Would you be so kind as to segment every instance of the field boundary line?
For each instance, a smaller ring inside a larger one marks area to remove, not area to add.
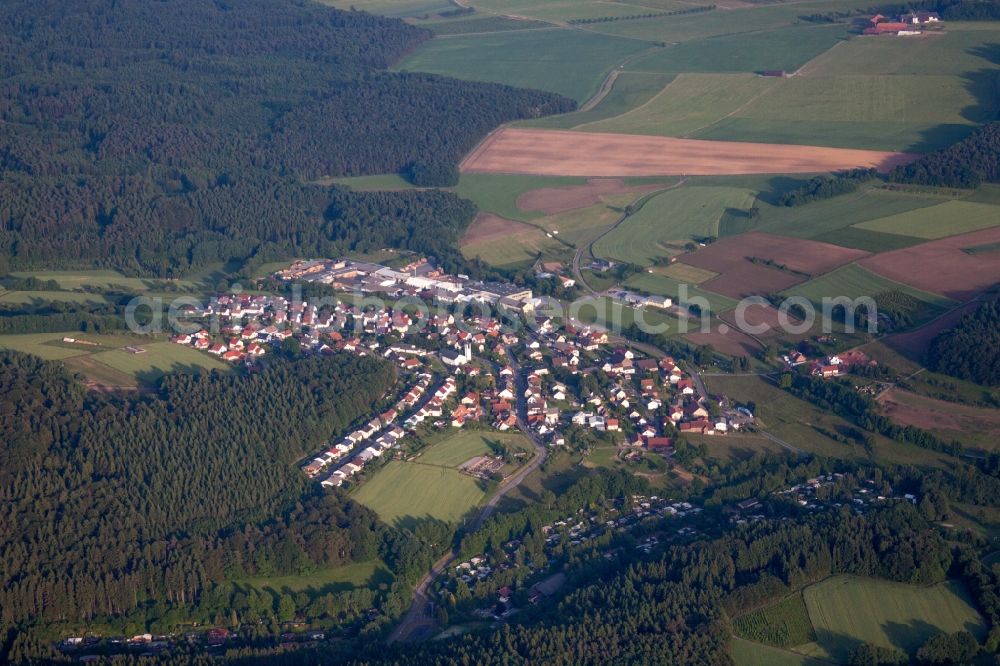
[[[613,116],[609,118],[596,121],[591,121],[572,127],[571,131],[579,130],[586,127],[586,126],[621,118],[637,112],[651,104],[667,91],[684,73],[680,73],[673,77],[658,93],[641,105],[629,110],[624,113]]]
[[[693,134],[706,130],[735,115],[762,97],[771,92],[778,86],[778,80],[775,80],[768,86],[751,97],[738,107],[720,118],[680,135],[683,138],[695,138]]]

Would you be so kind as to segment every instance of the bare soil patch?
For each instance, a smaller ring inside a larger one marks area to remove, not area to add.
[[[902,249],[882,253],[859,262],[864,267],[890,279],[910,285],[922,290],[943,295],[963,302],[1000,281],[1000,261],[995,253],[969,254],[962,249],[1000,242],[1000,226],[978,231],[933,241]]]
[[[501,217],[491,213],[480,213],[468,228],[460,241],[460,246],[466,246],[489,241],[504,239],[519,233],[537,231],[537,228],[531,225]]]
[[[866,252],[825,243],[755,232],[751,232],[717,241],[706,247],[680,257],[677,261],[721,274],[701,284],[702,288],[735,298],[776,293],[809,279],[866,256]],[[756,263],[749,258],[757,258]]]
[[[518,197],[516,204],[521,211],[540,211],[547,216],[588,207],[601,202],[604,196],[632,193],[641,193],[655,191],[665,186],[660,184],[651,184],[639,186],[627,186],[621,178],[592,178],[584,185],[536,189],[525,192]]]
[[[734,329],[730,329],[724,333],[717,331],[693,333],[682,336],[687,340],[697,345],[710,345],[714,350],[730,356],[747,356],[757,354],[762,349],[751,337]]]
[[[879,398],[879,402],[885,414],[895,422],[925,429],[980,433],[1000,437],[1000,412],[937,400],[898,389],[890,389]]]
[[[774,173],[813,173],[860,167],[873,167],[883,171],[913,161],[917,156],[904,153],[792,145],[700,140],[623,134],[531,129],[504,128],[491,135],[466,157],[460,167],[466,172],[547,175],[617,177],[675,175],[728,175]]]

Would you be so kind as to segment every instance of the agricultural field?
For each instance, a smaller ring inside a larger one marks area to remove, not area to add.
[[[71,370],[78,371],[98,386],[132,388],[141,385],[152,385],[166,373],[175,371],[198,372],[212,370],[229,371],[231,366],[212,356],[189,347],[163,341],[154,341],[146,337],[123,335],[85,334],[69,332],[0,335],[0,347],[33,354],[47,360],[63,360]],[[135,346],[147,350],[139,355],[122,349],[127,346]],[[80,342],[72,343],[63,342],[63,337],[71,337]]]
[[[626,66],[629,71],[652,71],[676,73],[717,72],[753,73],[768,70],[794,72],[814,58],[832,47],[847,36],[847,27],[843,24],[807,25],[743,34],[729,34],[696,41],[683,41],[635,59]]]
[[[996,450],[1000,444],[1000,409],[962,405],[949,401],[934,399],[904,390],[893,389],[880,396],[879,401],[883,414],[901,425],[909,425],[931,431],[947,441],[959,440],[963,445],[988,451]]]
[[[607,73],[630,56],[650,47],[645,42],[602,35],[586,31],[554,28],[549,30],[508,31],[500,33],[430,40],[397,66],[401,71],[422,71],[463,79],[493,82],[560,93],[581,103],[595,94]]]
[[[456,469],[474,457],[494,454],[498,446],[512,450],[517,449],[528,452],[532,450],[530,442],[522,435],[515,433],[484,432],[472,430],[460,430],[452,434],[447,435],[443,440],[431,445],[413,460],[423,465],[434,465]]]
[[[548,177],[527,175],[479,174],[467,173],[461,175],[458,185],[451,189],[457,194],[476,203],[481,211],[489,212],[511,220],[529,221],[543,216],[545,212],[522,206],[521,199],[525,194],[547,188],[560,188],[587,184],[587,179],[580,177]]]
[[[985,631],[984,622],[972,605],[967,591],[957,582],[948,582],[928,587],[920,587],[887,581],[849,576],[835,576],[805,589],[803,594],[816,635],[818,644],[825,657],[846,664],[851,648],[862,642],[900,649],[912,657],[920,646],[935,633],[969,630],[981,640]]]
[[[778,648],[748,641],[737,637],[732,642],[731,654],[736,666],[829,666],[829,662],[823,661]]]
[[[960,201],[949,201],[937,205],[905,213],[873,220],[856,225],[857,228],[883,233],[897,234],[932,240],[993,227],[1000,226],[1000,207],[988,204]]]
[[[621,177],[679,176],[692,175],[723,176],[727,175],[813,173],[865,167],[886,171],[916,159],[915,155],[894,152],[810,146],[699,140],[626,134],[581,132],[507,127],[493,133],[465,158],[460,166],[464,173],[533,174],[556,176]]]
[[[515,122],[513,126],[558,129],[568,129],[579,128],[627,113],[642,106],[661,93],[664,88],[673,80],[674,75],[655,72],[641,72],[619,71],[608,94],[590,109],[536,119]]]
[[[436,36],[465,35],[469,34],[504,31],[509,30],[525,30],[551,27],[551,24],[540,21],[512,19],[500,16],[488,16],[475,15],[470,18],[465,18],[422,24],[422,27],[430,28]]]
[[[693,135],[703,139],[750,141],[916,152],[926,152],[943,147],[963,138],[974,129],[976,123],[994,115],[997,109],[991,105],[979,105],[977,91],[959,77],[897,76],[854,75],[825,78],[806,74],[783,80],[767,93],[757,97],[716,124]],[[845,45],[834,52],[841,53],[849,49]]]
[[[738,617],[733,620],[733,626],[737,635],[748,640],[780,647],[792,647],[814,641],[816,637],[806,606],[801,593],[795,593],[772,605]]]
[[[660,333],[667,335],[680,333],[680,326],[677,317],[661,309],[649,307],[638,310],[608,297],[581,298],[570,305],[569,316],[585,324],[596,324],[612,332],[620,331],[640,322]]]
[[[537,256],[557,252],[564,247],[557,239],[548,237],[544,231],[534,225],[510,220],[486,213],[480,214],[468,229],[460,242],[460,247],[464,256],[468,258],[477,258],[494,266],[511,266],[533,261]]]
[[[900,291],[925,303],[931,312],[938,314],[944,309],[955,306],[955,302],[941,296],[913,288],[907,285],[884,278],[856,264],[848,264],[816,278],[795,286],[783,292],[782,296],[797,296],[806,298],[819,307],[824,297],[833,298],[843,296],[852,299],[864,296],[869,296],[888,291]]]
[[[884,253],[861,260],[862,266],[889,279],[907,284],[915,288],[942,295],[955,300],[964,301],[1000,281],[1000,263],[993,254],[986,253],[982,254],[968,253],[963,249],[1000,241],[1000,226],[927,242],[911,247]]]
[[[639,210],[595,244],[594,251],[598,256],[645,266],[650,264],[657,258],[668,255],[662,249],[662,243],[678,243],[682,245],[693,240],[718,236],[719,219],[728,208],[747,209],[753,206],[755,195],[753,191],[737,188],[685,186],[661,193],[646,200]]]
[[[753,232],[734,237],[726,238],[681,257],[680,262],[699,268],[719,273],[719,276],[700,284],[702,288],[735,298],[776,293],[821,274],[865,256],[864,252],[812,241]]]
[[[235,581],[235,585],[251,587],[261,590],[269,590],[277,593],[290,592],[294,593],[303,592],[311,594],[321,594],[365,587],[375,587],[393,582],[393,575],[380,560],[370,560],[327,569],[322,569],[308,574],[251,578]]]
[[[684,73],[676,76],[656,96],[624,113],[608,118],[576,125],[573,129],[597,132],[611,132],[685,137],[712,125],[778,84],[779,80],[760,77],[752,74],[694,74]]]
[[[4,291],[0,288],[0,304],[23,305],[45,302],[60,302],[97,305],[109,303],[103,295],[82,292],[60,291]]]
[[[22,278],[33,277],[43,281],[55,280],[61,289],[71,290],[84,288],[105,289],[112,287],[124,287],[131,290],[140,291],[146,290],[149,286],[148,282],[139,278],[129,278],[116,271],[104,270],[86,270],[78,271],[11,272],[12,277]]]
[[[397,18],[418,17],[434,14],[455,9],[455,5],[447,0],[318,0],[319,2],[339,9],[348,10],[352,8],[380,15]]]
[[[375,473],[359,488],[352,494],[353,499],[376,512],[383,521],[398,526],[412,526],[422,520],[431,519],[456,524],[484,499],[486,493],[481,482],[454,469],[430,465],[394,460]]]

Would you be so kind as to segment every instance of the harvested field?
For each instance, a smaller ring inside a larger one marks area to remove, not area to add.
[[[702,288],[736,298],[780,292],[806,280],[810,276],[818,275],[865,256],[865,252],[814,241],[790,238],[755,232],[723,239],[697,251],[680,257],[679,262],[719,273],[719,277],[700,284]],[[749,261],[748,256],[784,265],[785,269]]]
[[[885,415],[897,423],[926,429],[974,433],[985,436],[991,442],[1000,441],[1000,411],[957,404],[934,399],[898,389],[892,389],[878,398]]]
[[[736,330],[730,329],[724,333],[718,330],[707,332],[688,334],[682,337],[696,345],[710,345],[714,350],[730,356],[750,356],[758,354],[762,348],[749,336]]]
[[[995,227],[975,232],[959,235],[877,255],[860,261],[861,265],[885,277],[927,291],[963,301],[1000,281],[1000,262],[991,254],[969,254],[963,249],[1000,241],[1000,228]]]
[[[523,211],[540,211],[546,215],[551,215],[587,207],[601,202],[602,196],[655,191],[663,188],[665,184],[651,184],[636,186],[627,186],[621,178],[592,178],[585,185],[535,189],[520,195],[517,200],[517,207]]]
[[[730,175],[768,173],[812,173],[860,167],[873,167],[886,171],[897,165],[911,162],[916,156],[902,153],[773,144],[697,140],[620,134],[577,132],[554,130],[505,128],[492,134],[467,156],[461,166],[463,172],[616,177],[672,175]]]
[[[525,223],[507,219],[490,213],[479,214],[467,229],[460,242],[462,247],[480,243],[505,239],[513,235],[526,232],[531,233],[538,232],[537,228]]]
[[[738,321],[735,310],[724,312],[720,316],[724,321],[737,324],[737,328],[747,330],[760,337],[764,337],[780,332],[779,310],[769,304],[755,303],[747,306],[742,313],[742,321]],[[794,324],[799,324],[800,320],[788,314],[788,321]],[[758,333],[763,327],[767,329]]]

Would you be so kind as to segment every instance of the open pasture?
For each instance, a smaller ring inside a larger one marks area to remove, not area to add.
[[[1000,281],[1000,262],[991,254],[969,254],[962,249],[1000,241],[1000,227],[991,228],[932,241],[866,258],[860,261],[862,266],[886,278],[909,285],[917,289],[943,295],[954,300],[964,301]]]
[[[247,586],[262,590],[269,590],[280,593],[285,592],[303,592],[316,594],[365,587],[375,587],[380,584],[388,584],[392,582],[393,576],[384,563],[378,560],[369,560],[321,570],[307,574],[250,578],[236,581],[237,586]]]
[[[883,413],[895,422],[904,425],[909,425],[935,432],[945,439],[957,439],[967,446],[979,447],[988,450],[995,450],[1000,444],[1000,410],[962,405],[931,398],[897,388],[881,395],[879,401]]]
[[[829,662],[818,660],[783,649],[762,644],[735,637],[732,644],[731,654],[736,666],[829,666]]]
[[[423,45],[396,67],[400,70],[429,72],[462,79],[492,82],[559,93],[581,102],[595,94],[606,74],[628,57],[649,47],[647,43],[579,30],[554,28],[538,30],[515,31],[431,40]]]
[[[359,10],[390,17],[399,18],[420,17],[454,9],[456,7],[448,0],[317,0],[321,3],[344,10],[349,10],[353,7]]]
[[[462,172],[617,177],[687,175],[728,175],[774,173],[813,173],[860,167],[872,167],[884,171],[913,160],[914,156],[902,153],[788,145],[709,141],[623,134],[504,128],[492,134],[467,156],[461,165]]]
[[[840,663],[847,663],[851,649],[863,642],[902,650],[912,658],[921,644],[936,633],[969,630],[981,639],[984,633],[983,621],[972,605],[965,589],[958,582],[948,582],[928,587],[920,587],[881,580],[847,576],[836,576],[804,589],[804,599],[820,645],[828,657]]]
[[[109,301],[102,295],[83,292],[59,291],[0,291],[0,303],[7,304],[25,305],[34,303],[51,302],[62,302],[80,304],[105,304]]]
[[[450,468],[399,461],[390,461],[385,467],[372,475],[353,495],[353,499],[375,511],[384,522],[400,526],[410,526],[424,519],[433,519],[455,524],[484,498],[485,492],[478,481]]]
[[[727,208],[748,209],[753,205],[755,195],[754,191],[738,188],[685,186],[663,192],[646,200],[638,211],[629,217],[595,245],[594,250],[597,255],[641,265],[649,265],[653,260],[666,254],[660,247],[662,243],[672,242],[684,244],[693,240],[718,236],[719,221]]]
[[[722,239],[693,253],[683,255],[678,261],[700,268],[716,272],[721,276],[700,284],[702,288],[736,298],[780,292],[813,276],[819,275],[865,256],[864,252],[817,242],[752,232],[738,236]],[[750,262],[749,257],[784,265],[784,270],[758,262]]]

